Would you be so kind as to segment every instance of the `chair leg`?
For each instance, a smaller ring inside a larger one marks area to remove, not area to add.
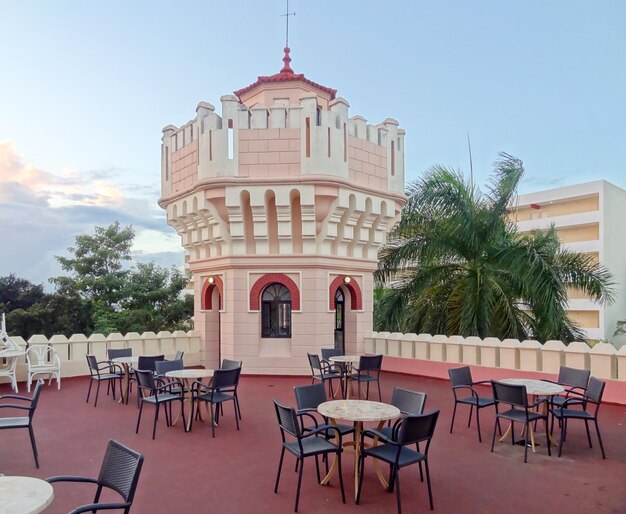
[[[34,433],[31,425],[29,425],[29,432],[31,443],[32,448],[36,465],[37,468],[39,468],[38,453]]]
[[[155,413],[153,425],[153,432],[152,437],[153,441],[155,439],[156,429],[158,419],[159,415],[160,405],[158,402],[156,402],[155,407],[156,408]]]
[[[598,438],[599,444],[600,446],[603,459],[606,459],[606,457],[601,437],[597,420],[597,418],[594,418],[594,422]]]
[[[355,503],[357,506],[360,502],[360,498],[362,489],[363,478],[364,472],[364,455],[361,453],[359,457],[359,460],[357,464],[359,468],[359,477],[358,488],[356,496]]]
[[[318,455],[315,455],[315,459],[316,469],[317,480],[318,484],[321,482],[320,472]]]
[[[563,444],[565,439],[566,420],[564,417],[563,419],[559,419],[561,426],[561,431],[559,445],[558,457],[561,457]]]
[[[338,463],[338,470],[339,476],[340,486],[342,497],[342,501],[344,504],[346,503],[344,485],[343,483],[342,472],[341,454],[339,451],[337,455]],[[328,457],[327,460],[328,462]]]
[[[233,401],[236,425],[238,432],[239,430],[239,418],[237,410],[237,408],[236,397]]]
[[[86,402],[87,404],[89,401],[89,400],[91,389],[93,382],[94,381],[90,379],[89,387]]]
[[[377,383],[379,395],[379,401],[382,402],[382,398],[380,384],[379,380],[377,380]]]
[[[551,456],[551,445],[550,436],[548,428],[548,419],[546,414],[545,421],[545,428],[546,442],[548,450],[548,455]]]
[[[99,394],[100,382],[102,381],[98,380],[97,383],[97,387],[95,400],[94,407],[98,406],[97,405],[98,398]]]
[[[284,455],[285,451],[285,447],[282,447],[281,451],[281,455],[279,460],[279,464],[276,478],[274,491],[275,495],[278,491],[279,482],[281,474]]]
[[[300,494],[302,477],[304,464],[304,459],[299,459],[301,460],[299,468],[299,472],[297,488],[297,492],[295,501],[295,505],[294,512],[298,511],[299,498]]]
[[[457,407],[457,402],[455,401],[453,410],[453,414],[450,429],[450,433],[454,432],[453,431],[453,429],[455,418]]]
[[[482,443],[481,432],[480,424],[479,415],[480,410],[478,406],[476,408],[476,416],[477,428],[478,432],[479,442]]]
[[[428,460],[425,460],[424,463],[426,472],[427,484],[429,499],[430,509],[434,511],[434,505],[433,501],[432,494],[431,484],[429,471]],[[494,428],[494,435],[495,433],[495,426]]]
[[[396,489],[397,505],[397,514],[401,514],[402,510],[401,505],[400,481],[399,474],[399,469],[395,469],[395,485]]]
[[[525,444],[524,445],[524,451],[525,449],[524,456],[524,463],[527,463],[528,445],[528,443],[527,443]],[[525,426],[526,433],[525,434],[526,437],[529,437],[529,432],[531,429],[530,423],[526,423]]]
[[[137,426],[135,429],[135,434],[138,434],[139,432],[139,424],[141,421],[141,414],[143,411],[143,403],[142,401],[139,405],[139,413],[137,416]]]
[[[215,435],[215,422],[214,417],[215,419],[214,410],[214,405],[213,403],[209,403],[210,411],[210,420],[212,432],[212,436],[214,439]]]
[[[184,401],[184,397],[182,395],[180,400],[181,406],[180,404],[181,414],[184,432],[185,431],[187,430],[187,425],[185,417]],[[170,401],[170,405],[171,407],[171,403]],[[171,413],[170,416],[171,418]]]
[[[27,384],[27,392],[30,393],[31,386],[32,380],[32,376],[29,375],[28,377]]]
[[[471,421],[474,407],[473,405],[470,405],[470,410],[468,418],[468,429],[471,425]]]
[[[493,431],[491,448],[491,452],[493,452],[495,441],[496,433],[496,429],[498,422],[498,418],[496,418]],[[456,407],[456,404],[455,405]]]

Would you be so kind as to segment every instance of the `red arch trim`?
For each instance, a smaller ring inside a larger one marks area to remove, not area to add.
[[[251,310],[260,310],[260,299],[262,291],[269,285],[273,283],[279,283],[285,286],[289,291],[291,296],[292,308],[294,310],[300,310],[300,293],[297,285],[291,278],[284,274],[277,273],[267,274],[261,277],[255,282],[250,291],[250,297],[249,301]]]
[[[201,310],[213,310],[212,301],[212,297],[214,288],[217,287],[219,292],[219,309],[222,310],[223,298],[223,282],[219,276],[213,276],[214,282],[210,284],[207,278],[204,282],[201,297]]]
[[[335,293],[338,288],[343,285],[348,289],[351,299],[351,310],[362,310],[362,294],[359,286],[356,280],[352,279],[347,283],[344,282],[344,276],[337,276],[331,283],[329,289],[329,310],[335,310]]]

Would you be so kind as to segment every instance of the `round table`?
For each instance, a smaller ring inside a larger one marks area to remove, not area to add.
[[[53,486],[44,480],[32,477],[16,476],[0,476],[0,514],[34,514],[40,512],[50,505],[54,497]]]
[[[352,366],[359,363],[360,359],[360,355],[340,355],[338,356],[331,356],[328,360],[333,363],[338,364],[342,369],[344,382],[342,388],[342,392],[345,392],[344,397],[350,397],[348,385],[349,380],[348,378],[351,371]],[[354,392],[352,392],[352,396],[354,396]]]
[[[2,368],[2,376],[6,376],[10,379],[12,387],[17,395],[18,389],[16,377],[16,370],[17,360],[19,356],[24,356],[26,352],[20,349],[14,349],[8,348],[0,351],[0,358],[4,358],[7,359],[7,365]]]
[[[124,383],[122,386],[119,403],[128,403],[130,383],[130,368],[138,365],[139,356],[125,356],[115,358],[110,361],[117,364],[121,364],[124,371]]]
[[[165,377],[170,378],[179,379],[183,381],[186,394],[185,400],[191,404],[192,399],[189,381],[192,380],[196,380],[204,378],[211,378],[214,374],[214,370],[210,369],[184,369],[180,370],[174,370],[165,373]],[[191,427],[193,412],[193,408],[190,408],[190,413],[185,430],[189,431]],[[174,426],[180,416],[180,414],[173,423]],[[193,405],[189,406],[193,407]]]
[[[317,409],[321,415],[330,418],[333,424],[336,424],[336,419],[355,422],[355,428],[354,444],[355,452],[354,476],[355,494],[355,500],[358,492],[359,472],[360,440],[364,422],[378,422],[377,429],[381,429],[386,421],[400,416],[400,411],[397,407],[385,403],[366,400],[356,400],[346,399],[328,401],[320,404]],[[336,458],[327,476],[320,482],[326,485],[335,472],[337,465]],[[387,482],[381,470],[376,467],[376,473],[383,486],[387,487]],[[376,444],[377,440],[373,443]]]

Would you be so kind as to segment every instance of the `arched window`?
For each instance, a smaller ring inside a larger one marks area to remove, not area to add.
[[[262,333],[262,337],[269,338],[291,337],[291,295],[288,288],[279,283],[272,283],[265,288],[262,294],[261,311]]]

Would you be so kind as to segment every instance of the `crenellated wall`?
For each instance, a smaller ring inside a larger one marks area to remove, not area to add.
[[[42,335],[34,335],[27,341],[17,336],[11,336],[11,340],[16,343],[24,349],[29,345],[45,345],[50,344],[57,352],[61,361],[62,377],[90,375],[85,355],[94,354],[99,362],[107,360],[107,348],[133,348],[133,355],[157,355],[164,354],[166,359],[173,358],[174,354],[179,350],[184,352],[184,361],[186,366],[196,366],[200,364],[200,353],[201,349],[200,336],[192,331],[188,332],[180,331],[162,331],[157,334],[153,332],[145,332],[141,334],[134,332],[123,335],[119,333],[113,333],[107,336],[100,334],[93,334],[88,337],[82,334],[75,334],[68,338],[62,335],[54,335],[49,339]],[[27,376],[26,356],[19,358],[16,372],[18,381],[26,380]],[[0,382],[6,382],[7,378],[2,378]]]
[[[599,343],[591,347],[583,342],[572,342],[566,345],[560,341],[547,341],[543,345],[533,340],[520,341],[515,339],[486,338],[421,334],[409,334],[380,332],[374,332],[364,340],[365,353],[385,355],[384,368],[388,370],[447,379],[447,369],[469,364],[476,370],[474,380],[520,377],[554,379],[561,365],[590,370],[593,376],[608,381],[604,399],[614,403],[626,404],[626,347],[618,349],[607,343]]]

